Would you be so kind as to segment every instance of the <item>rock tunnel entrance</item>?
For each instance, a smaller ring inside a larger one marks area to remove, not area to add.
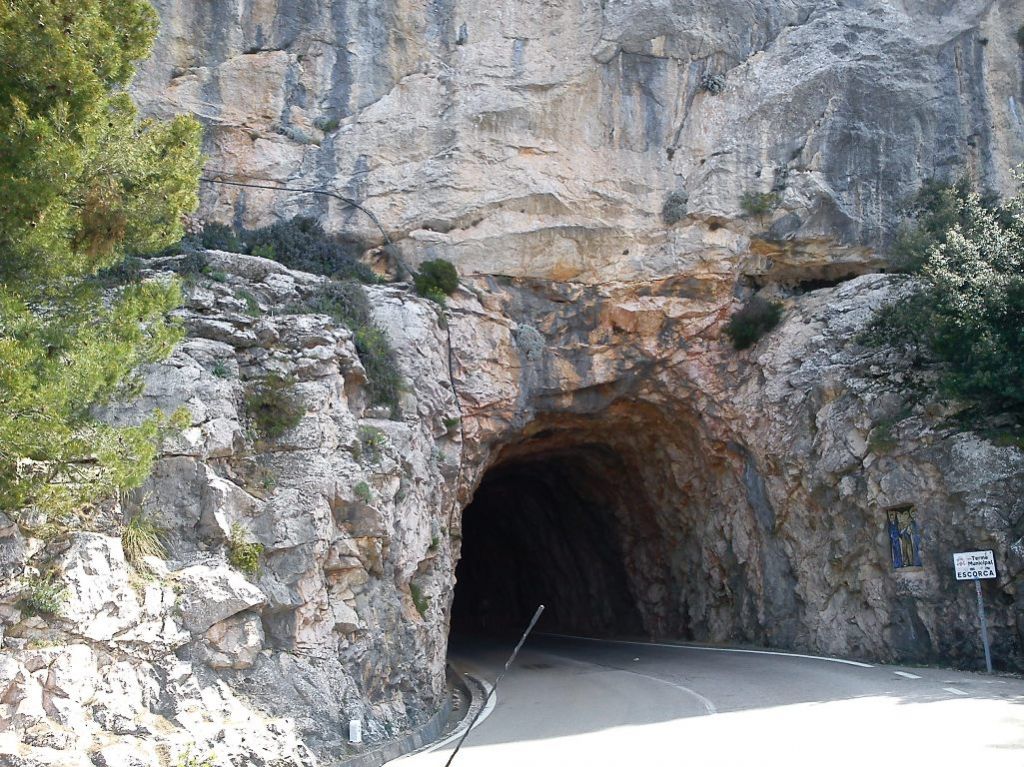
[[[511,633],[524,627],[539,603],[547,605],[540,629],[590,635],[635,635],[643,633],[643,625],[630,585],[623,553],[623,540],[613,498],[607,495],[607,483],[594,473],[615,461],[595,448],[518,460],[490,471],[463,516],[463,555],[457,569],[457,583],[452,613],[452,630],[459,633]]]
[[[666,614],[672,612],[668,551],[642,471],[635,465],[639,454],[624,450],[590,429],[563,427],[544,430],[505,450],[484,477],[463,515],[461,552],[451,616],[453,634],[513,633],[524,628],[538,603],[547,605],[539,630],[594,636],[642,636],[663,633]]]
[[[451,615],[452,634],[513,634],[524,628],[538,603],[547,605],[540,630],[603,637],[635,636],[792,645],[800,624],[795,577],[783,541],[777,536],[775,516],[764,480],[751,453],[735,440],[714,435],[709,424],[691,411],[620,400],[585,414],[551,416],[536,422],[499,450],[462,515],[461,540]]]

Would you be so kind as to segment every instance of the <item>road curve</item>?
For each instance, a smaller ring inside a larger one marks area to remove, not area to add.
[[[681,765],[736,767],[752,765],[822,766],[918,763],[1020,767],[1024,764],[1024,681],[1015,678],[933,669],[853,664],[806,656],[542,636],[532,637],[499,689],[493,713],[470,734],[452,767],[576,767]],[[493,681],[510,648],[501,643],[457,644],[452,661],[467,672]],[[443,767],[455,745],[451,744],[393,762],[400,767]]]

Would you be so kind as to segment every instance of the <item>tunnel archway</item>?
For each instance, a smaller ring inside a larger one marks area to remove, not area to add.
[[[543,429],[504,449],[483,478],[462,517],[461,557],[457,569],[451,624],[453,634],[511,634],[523,628],[540,602],[547,607],[538,628],[546,631],[605,637],[664,635],[667,615],[677,611],[671,600],[670,552],[646,484],[645,473],[636,463],[644,451],[623,450],[613,435],[621,429],[615,420],[599,422],[588,419]]]

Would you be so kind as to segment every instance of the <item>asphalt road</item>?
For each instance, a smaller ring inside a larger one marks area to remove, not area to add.
[[[452,767],[573,767],[679,765],[745,767],[749,765],[889,765],[916,764],[1024,767],[1024,680],[938,669],[871,665],[764,652],[609,642],[543,636],[531,638],[497,691],[497,704],[467,739]],[[489,681],[496,679],[512,644],[456,644],[451,660],[462,670]],[[455,745],[451,743],[395,762],[400,767],[443,767]]]

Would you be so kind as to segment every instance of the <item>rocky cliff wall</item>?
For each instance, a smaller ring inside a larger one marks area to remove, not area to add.
[[[410,261],[444,255],[465,273],[502,274],[597,284],[698,272],[763,275],[786,279],[862,272],[880,262],[875,250],[893,234],[899,202],[928,178],[972,173],[984,186],[1006,192],[1011,168],[1024,158],[1024,126],[1021,121],[1020,3],[1013,0],[866,2],[779,0],[765,3],[590,0],[572,4],[532,0],[392,0],[370,3],[339,0],[186,2],[158,0],[163,26],[153,59],[145,64],[135,92],[150,113],[195,112],[206,121],[210,174],[229,180],[266,179],[338,192],[361,201],[376,214]],[[206,185],[205,214],[250,225],[278,216],[316,212],[331,228],[380,243],[370,222],[331,198]],[[766,216],[745,217],[740,199],[747,193],[778,193],[779,206]],[[680,203],[669,227],[661,212],[670,195]]]
[[[539,281],[468,280],[443,313],[402,286],[371,287],[375,318],[395,342],[405,383],[397,419],[371,406],[350,332],[325,316],[290,312],[323,281],[261,259],[213,253],[211,275],[191,280],[182,316],[190,336],[170,360],[150,368],[141,400],[107,417],[131,420],[152,409],[188,408],[191,426],[168,438],[151,479],[139,492],[53,536],[42,519],[5,524],[2,541],[4,656],[0,688],[0,750],[20,764],[160,765],[191,749],[222,764],[335,764],[355,750],[345,743],[349,719],[361,719],[373,744],[426,720],[444,695],[444,658],[453,597],[472,613],[471,629],[546,601],[556,629],[758,644],[872,659],[976,665],[980,657],[971,590],[953,582],[949,555],[964,548],[994,548],[1001,578],[986,585],[996,660],[1003,668],[1021,664],[1024,454],[1017,446],[998,447],[957,426],[943,407],[883,373],[884,353],[864,349],[853,340],[873,310],[894,288],[894,278],[870,275],[788,300],[785,322],[751,351],[737,353],[720,335],[733,300],[693,296],[680,284],[596,288]],[[246,394],[274,373],[286,379],[303,416],[277,437],[261,437]],[[922,566],[893,570],[885,512],[910,505],[920,525]],[[123,523],[139,512],[162,527],[167,558],[129,566],[122,547]],[[65,591],[56,615],[31,610],[34,576],[45,573]],[[258,567],[246,573],[234,555],[240,542],[259,544]],[[456,589],[455,564],[459,556],[500,565],[462,572],[466,582]],[[477,531],[511,508],[497,534]],[[505,480],[498,503],[485,491]],[[523,559],[499,559],[508,550],[525,552]]]

